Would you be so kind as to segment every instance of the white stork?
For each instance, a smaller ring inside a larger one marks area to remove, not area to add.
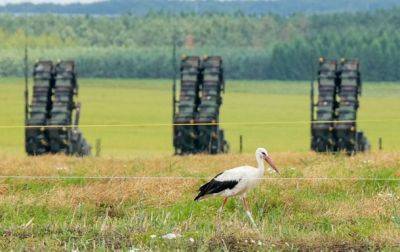
[[[229,197],[239,196],[242,200],[246,213],[254,226],[256,226],[246,199],[246,193],[251,189],[258,185],[264,174],[265,169],[263,161],[264,159],[273,169],[268,168],[273,172],[280,174],[272,159],[265,148],[258,148],[255,153],[256,160],[258,165],[257,168],[245,165],[227,170],[217,175],[210,181],[199,188],[199,193],[194,200],[197,201],[210,196],[223,196],[223,204],[219,210],[221,213]]]

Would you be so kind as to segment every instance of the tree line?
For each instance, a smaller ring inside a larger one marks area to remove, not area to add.
[[[320,0],[286,0],[270,1],[260,0],[244,1],[240,0],[232,1],[208,0],[197,1],[177,0],[108,0],[86,4],[74,3],[65,5],[44,3],[44,4],[21,3],[19,4],[8,4],[4,6],[0,6],[0,12],[19,13],[47,13],[70,14],[118,15],[129,13],[136,15],[145,15],[151,12],[158,12],[162,11],[169,14],[190,13],[228,13],[232,14],[240,11],[245,14],[254,14],[258,15],[272,13],[286,16],[295,13],[347,12],[366,11],[393,7],[399,4],[397,0],[336,0],[332,1]]]
[[[316,62],[321,55],[330,58],[358,58],[361,62],[364,80],[387,81],[400,80],[400,30],[400,7],[395,9],[361,13],[344,13],[312,15],[298,14],[286,17],[271,14],[265,15],[246,15],[242,13],[228,14],[186,14],[172,15],[164,13],[152,13],[144,16],[126,15],[117,16],[65,15],[31,15],[25,16],[6,14],[0,14],[0,74],[4,76],[19,76],[23,74],[23,55],[25,44],[29,46],[31,64],[36,59],[53,59],[74,58],[77,62],[80,75],[91,77],[127,77],[167,78],[172,76],[172,45],[174,38],[178,48],[178,54],[217,54],[224,57],[225,69],[228,78],[243,79],[295,79],[308,80],[316,71]]]

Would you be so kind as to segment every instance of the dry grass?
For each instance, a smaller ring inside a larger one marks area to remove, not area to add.
[[[0,249],[14,247],[24,249],[40,248],[67,249],[77,248],[86,249],[106,248],[111,249],[139,247],[144,249],[165,250],[184,248],[191,250],[262,250],[266,248],[290,250],[313,250],[317,249],[340,250],[354,249],[359,250],[392,248],[400,245],[400,196],[399,181],[355,181],[272,180],[265,181],[249,197],[255,217],[260,226],[260,231],[252,229],[243,213],[240,203],[233,200],[229,202],[223,216],[221,229],[215,228],[216,210],[220,204],[219,200],[211,199],[198,203],[192,202],[197,188],[204,180],[149,179],[101,180],[94,179],[48,180],[28,180],[2,179],[0,186],[0,206],[2,223],[0,227]],[[6,155],[1,156],[0,175],[41,176],[168,176],[209,177],[224,169],[244,164],[255,164],[253,155],[230,155],[215,156],[192,156],[182,157],[160,156],[149,158],[115,159],[111,158],[73,158],[61,156],[49,156],[34,158],[23,158]],[[376,152],[349,157],[342,155],[318,155],[314,153],[272,153],[273,157],[282,170],[282,176],[290,178],[313,177],[347,177],[398,178],[400,170],[400,154],[395,152]],[[181,233],[184,237],[173,241],[149,238],[151,234],[161,235],[173,231]],[[41,240],[46,240],[47,246],[41,247]],[[188,237],[194,237],[195,242],[189,242]],[[25,227],[32,218],[32,223]]]
[[[158,207],[168,206],[173,203],[178,199],[182,199],[184,193],[187,193],[190,188],[194,188],[195,184],[193,181],[183,181],[178,184],[176,184],[170,181],[159,181],[137,180],[139,181],[107,182],[100,182],[90,183],[84,186],[75,186],[54,190],[49,200],[53,205],[62,206],[66,204],[73,206],[83,203],[86,203],[98,205],[114,205],[123,204],[128,201],[137,204]]]
[[[155,176],[159,175],[166,176],[197,176],[201,174],[210,176],[222,170],[245,164],[255,165],[254,154],[226,154],[214,156],[201,155],[181,157],[165,155],[159,155],[154,157],[125,159],[121,158],[73,158],[60,155],[36,157],[27,157],[23,158],[9,155],[0,155],[0,175],[17,175],[40,176],[66,175],[105,176]],[[285,152],[283,153],[272,153],[272,156],[276,162],[282,169],[284,173],[290,173],[294,171],[302,173],[305,177],[322,176],[328,176],[334,173],[344,173],[341,175],[356,174],[365,171],[365,169],[378,171],[383,168],[398,167],[400,164],[400,154],[397,152],[375,152],[348,157],[345,155],[329,155],[309,153]],[[399,173],[395,174],[400,177]]]

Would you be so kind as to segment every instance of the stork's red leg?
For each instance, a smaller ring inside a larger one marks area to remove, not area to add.
[[[242,200],[246,211],[249,212],[250,212],[250,209],[248,205],[247,201],[245,197],[243,197]]]
[[[219,208],[217,216],[218,216],[217,218],[217,222],[216,224],[217,230],[221,230],[221,214],[223,210],[225,205],[227,202],[228,198],[226,197],[224,197],[223,202],[220,208]]]
[[[242,197],[243,204],[246,211],[246,213],[250,220],[252,224],[256,229],[257,227],[257,226],[252,216],[249,206],[245,197]]]
[[[229,197],[224,197],[223,202],[219,210],[219,212],[222,212],[224,208],[225,204],[226,205],[228,198]]]

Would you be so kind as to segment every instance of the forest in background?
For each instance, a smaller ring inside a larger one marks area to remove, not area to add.
[[[219,55],[224,57],[227,78],[242,79],[291,79],[308,80],[315,72],[315,64],[320,56],[339,59],[343,57],[361,59],[364,80],[385,81],[400,80],[400,7],[389,10],[380,10],[362,13],[340,13],[311,15],[297,14],[286,17],[272,14],[264,15],[247,15],[242,13],[228,14],[185,14],[173,15],[165,13],[152,13],[142,16],[128,14],[116,16],[76,15],[55,15],[49,14],[27,15],[0,14],[0,76],[23,76],[23,67],[24,45],[28,41],[30,56],[30,63],[38,59],[73,59],[77,61],[80,76],[93,77],[106,77],[169,78],[173,75],[172,60],[172,39],[175,33],[178,46],[178,54]]]
[[[245,14],[265,14],[272,13],[286,16],[295,13],[321,13],[344,12],[369,11],[377,9],[391,8],[400,4],[398,0],[268,0],[232,0],[228,1],[214,0],[167,0],[106,0],[87,4],[82,4],[76,3],[64,5],[56,4],[33,4],[29,3],[15,4],[9,4],[4,6],[0,6],[0,12],[17,13],[48,13],[71,14],[117,15],[130,13],[136,15],[145,15],[151,12],[157,12],[161,11],[172,14],[189,13],[228,13],[232,14],[239,11]]]

